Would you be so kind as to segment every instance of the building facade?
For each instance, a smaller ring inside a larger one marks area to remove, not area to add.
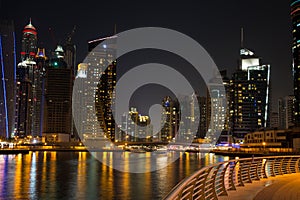
[[[0,84],[1,91],[0,98],[0,137],[4,138],[8,138],[12,136],[14,132],[15,124],[15,104],[16,100],[15,98],[16,90],[15,92],[16,76],[16,46],[14,24],[13,20],[0,20],[0,70],[1,81]]]
[[[55,52],[53,57],[48,60],[46,64],[45,85],[45,99],[44,122],[43,134],[45,137],[47,142],[69,142],[71,137],[72,131],[72,100],[73,78],[73,74],[72,70],[68,68],[66,63],[63,57],[63,50],[61,46],[58,46]]]
[[[293,66],[294,87],[293,87],[295,99],[295,110],[294,115],[295,121],[295,125],[298,126],[300,125],[300,2],[297,0],[292,0],[291,3],[291,9],[292,29],[293,41],[292,46]]]
[[[162,104],[162,114],[161,127],[162,127],[159,134],[159,141],[164,142],[170,142],[174,139],[177,141],[185,141],[185,137],[180,137],[180,135],[178,135],[180,118],[179,104],[178,101],[173,99],[169,96],[168,96],[163,99]],[[176,139],[175,136],[179,136]]]
[[[37,46],[37,33],[36,28],[32,25],[30,20],[29,24],[23,28],[23,32],[22,39],[21,62],[17,65],[16,76],[16,119],[14,135],[22,138],[28,136],[41,136],[42,125],[41,121],[42,111],[43,87],[44,65],[44,61],[40,61],[45,58],[44,51],[38,51]],[[37,61],[39,62],[37,66]]]
[[[231,92],[230,97],[230,109],[229,114],[230,118],[229,123],[229,127],[235,139],[241,141],[247,133],[252,132],[260,128],[264,128],[269,127],[270,119],[270,65],[263,65],[260,58],[254,55],[254,53],[247,49],[242,48],[240,54],[240,64],[238,70],[232,75],[232,79],[230,81],[230,88]]]
[[[282,129],[287,129],[292,127],[295,125],[294,120],[294,115],[295,97],[293,96],[285,96],[287,97],[280,98],[278,101],[278,127]]]
[[[206,138],[213,143],[216,143],[219,137],[222,133],[223,131],[228,132],[228,122],[229,124],[228,117],[228,96],[227,92],[230,90],[228,88],[229,84],[229,80],[227,77],[226,71],[221,71],[220,76],[215,75],[215,76],[210,82],[208,86],[207,93],[207,131]]]
[[[93,83],[97,89],[92,90],[93,94],[92,94],[95,98],[95,106],[97,119],[104,135],[112,141],[115,141],[115,134],[116,130],[115,123],[113,116],[114,110],[115,90],[116,84],[116,59],[116,50],[117,36],[112,36],[110,37],[102,38],[91,41],[88,42],[89,54],[86,61],[85,61],[88,65],[89,69],[94,70],[93,79],[95,78],[95,82]],[[105,40],[105,45],[98,45]]]

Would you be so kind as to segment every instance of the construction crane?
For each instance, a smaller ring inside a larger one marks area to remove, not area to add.
[[[51,37],[54,48],[55,48],[56,44],[57,46],[57,41],[55,35],[54,36],[54,31],[50,26],[48,30]]]
[[[75,24],[71,32],[68,34],[65,42],[67,43],[65,44],[72,43],[72,39],[75,33],[76,29],[76,25]]]

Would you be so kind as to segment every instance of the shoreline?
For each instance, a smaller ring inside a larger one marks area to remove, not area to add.
[[[255,157],[272,156],[277,156],[294,155],[300,155],[300,152],[251,152],[233,151],[214,151],[214,150],[210,152],[213,153],[216,155],[220,155],[234,157],[250,157],[254,156]]]

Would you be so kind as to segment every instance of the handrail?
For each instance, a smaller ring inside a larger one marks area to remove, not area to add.
[[[300,171],[300,156],[269,156],[267,157],[247,158],[231,160],[218,163],[202,168],[183,180],[173,188],[171,192],[163,199],[168,200],[189,200],[196,199],[203,200],[210,199],[217,200],[219,196],[228,196],[227,190],[236,190],[236,187],[244,186],[247,183],[251,183],[254,181],[258,181],[261,179],[265,179],[271,176],[273,177],[286,174],[297,173]]]

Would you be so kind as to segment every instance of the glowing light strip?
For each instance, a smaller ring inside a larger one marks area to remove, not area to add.
[[[296,12],[300,10],[300,8],[297,8],[297,9],[291,12],[291,16],[292,15]]]
[[[265,113],[265,122],[264,127],[268,127],[266,126],[267,124],[268,111],[269,97],[269,89],[270,85],[269,87],[270,81],[270,65],[267,65],[268,69],[267,82],[266,98]]]
[[[13,79],[14,85],[14,91],[16,91],[16,70],[17,66],[16,53],[16,41],[15,32],[13,32],[14,48],[13,52],[14,56],[13,55],[14,59],[14,73],[13,71],[14,75],[14,81]],[[14,95],[14,105],[16,105],[16,95]],[[12,132],[12,138],[14,135],[14,129]],[[14,115],[15,113],[15,106],[14,108]]]
[[[87,42],[90,43],[91,43],[104,40],[110,39],[117,38],[116,34],[115,36],[113,36],[102,38],[97,39],[89,41]]]
[[[42,89],[41,102],[40,109],[41,107],[40,118],[40,131],[39,136],[42,136],[43,128],[43,122],[44,118],[43,120],[44,112],[44,108],[43,110],[44,106],[44,97],[45,93],[44,95],[45,88],[44,77],[44,73],[42,76]]]
[[[292,2],[290,6],[292,6],[299,2],[300,2],[300,0],[297,0],[293,2],[293,4]]]
[[[6,138],[9,138],[8,121],[8,113],[7,109],[6,94],[6,86],[5,79],[4,64],[3,60],[2,43],[2,38],[0,35],[0,57],[2,72],[2,77],[3,91],[5,112],[5,116],[6,126],[5,124],[6,132]]]
[[[15,32],[13,32],[14,47],[14,52],[13,50],[14,56],[14,84],[16,81],[16,68],[17,64],[16,55],[16,43]]]

